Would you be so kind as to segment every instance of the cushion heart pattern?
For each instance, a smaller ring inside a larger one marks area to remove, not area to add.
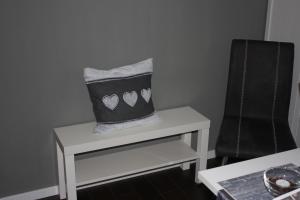
[[[135,103],[136,104],[138,96],[136,92],[134,91],[130,91],[132,92],[125,92],[123,95],[123,99],[129,106],[134,107]]]
[[[119,97],[115,94],[111,94],[113,95],[107,95],[102,98],[102,102],[103,102],[105,106],[111,110],[114,110],[118,104],[119,102]]]
[[[149,101],[151,97],[151,89],[149,88],[147,89],[142,89],[141,91],[141,95],[146,102],[149,103]]]

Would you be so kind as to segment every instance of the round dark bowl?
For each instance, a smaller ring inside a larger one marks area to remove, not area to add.
[[[263,175],[265,185],[270,193],[275,196],[276,196],[289,192],[298,188],[300,188],[300,173],[295,170],[291,168],[283,167],[273,167],[275,168],[270,168],[264,171],[264,177]]]

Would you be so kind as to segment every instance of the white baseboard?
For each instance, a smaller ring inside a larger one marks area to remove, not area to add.
[[[51,196],[58,195],[58,186],[56,185],[57,186],[53,186],[46,188],[36,190],[27,192],[0,198],[0,200],[34,200]],[[212,150],[208,151],[208,159],[212,159],[216,157],[215,150]]]
[[[58,193],[58,186],[53,186],[51,187],[45,188],[32,191],[18,194],[5,197],[1,198],[0,199],[1,200],[34,200],[51,196],[57,195]]]
[[[207,158],[210,159],[216,158],[216,155],[215,150],[212,150],[208,151],[208,154]]]

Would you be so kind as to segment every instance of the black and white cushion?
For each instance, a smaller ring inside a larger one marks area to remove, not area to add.
[[[89,93],[97,123],[96,132],[101,133],[107,132],[116,129],[125,128],[147,123],[151,122],[158,121],[154,108],[151,96],[151,80],[153,69],[152,58],[134,64],[108,70],[101,70],[90,68],[84,68],[84,77]]]

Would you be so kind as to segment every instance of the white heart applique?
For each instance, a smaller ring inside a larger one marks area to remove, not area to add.
[[[135,103],[136,105],[137,99],[138,97],[136,92],[134,91],[130,91],[132,92],[125,92],[123,95],[123,99],[129,106],[134,107]]]
[[[142,89],[141,91],[141,95],[146,102],[149,103],[149,101],[151,97],[151,89],[149,88],[147,89]]]
[[[118,104],[119,102],[119,97],[115,94],[111,94],[113,95],[107,95],[102,98],[102,102],[103,102],[105,106],[111,110],[114,110]]]

